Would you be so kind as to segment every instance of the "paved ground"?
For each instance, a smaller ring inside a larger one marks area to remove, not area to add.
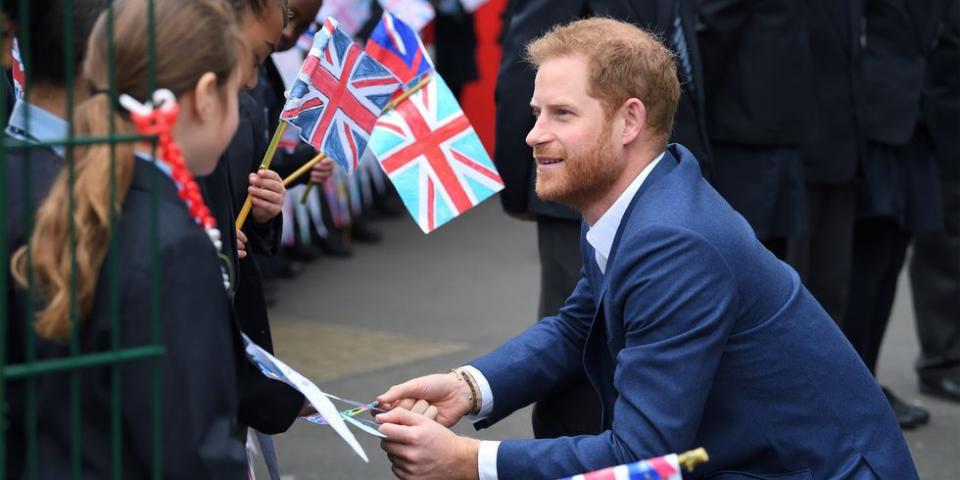
[[[406,217],[377,222],[387,239],[381,246],[357,246],[354,258],[344,260],[322,258],[295,280],[283,283],[279,304],[272,311],[278,355],[300,369],[327,391],[343,397],[368,401],[392,384],[425,373],[447,370],[483,353],[524,329],[534,321],[539,274],[533,224],[511,220],[500,212],[498,201],[492,200],[427,237]],[[933,416],[931,425],[906,435],[923,480],[960,480],[960,406],[919,396],[911,366],[917,350],[909,293],[905,288],[899,297],[879,367],[881,380],[907,399],[929,407]],[[298,422],[287,434],[275,437],[285,480],[328,479],[391,479],[387,462],[374,438],[357,433],[371,460],[366,465],[327,428]],[[524,410],[478,434],[467,425],[456,430],[489,439],[530,437],[529,410]]]

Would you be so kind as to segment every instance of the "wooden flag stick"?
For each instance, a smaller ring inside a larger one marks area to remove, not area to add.
[[[688,472],[692,472],[694,468],[698,465],[709,461],[709,456],[704,448],[701,447],[678,455],[678,461]]]
[[[272,138],[259,167],[260,170],[268,169],[273,159],[280,141],[287,127],[287,123],[281,120]],[[252,208],[252,198],[249,192],[235,223],[235,228],[240,230],[243,226]]]
[[[315,184],[311,181],[307,183],[306,187],[301,196],[300,200],[299,200],[301,205],[305,205],[308,199],[308,197],[314,185]]]
[[[390,111],[417,91],[427,85],[433,75],[426,75],[416,84],[411,88],[396,98],[388,102],[381,115]],[[309,182],[304,192],[301,197],[300,201],[301,205],[306,203],[308,196],[312,189],[313,183]]]
[[[313,158],[287,177],[283,179],[284,186],[287,187],[294,182],[301,176],[311,170],[311,168],[327,157],[324,153],[319,153]]]
[[[433,75],[427,75],[411,88],[399,96],[395,99],[391,100],[384,109],[383,113],[389,112],[403,101],[410,97],[414,93],[428,84],[432,76]]]

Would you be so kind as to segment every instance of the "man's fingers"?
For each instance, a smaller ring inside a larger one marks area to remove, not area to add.
[[[378,430],[382,433],[388,436],[390,441],[381,441],[382,449],[387,443],[400,444],[412,444],[417,439],[413,427],[392,423],[382,423]]]
[[[423,415],[426,410],[431,406],[426,400],[420,399],[415,402],[410,408],[406,408],[413,413]]]
[[[417,447],[397,442],[391,439],[383,439],[380,443],[381,449],[386,452],[391,462],[395,464],[410,460],[411,456]]]
[[[247,243],[247,237],[243,231],[239,229],[236,229],[236,233],[238,241],[245,243]]]
[[[427,418],[431,420],[436,420],[438,414],[438,410],[435,406],[431,405],[425,410],[425,411],[422,415]]]
[[[408,410],[412,410],[416,403],[416,400],[411,398],[407,398],[399,401],[393,408],[402,408]]]
[[[388,405],[392,408],[394,403],[405,398],[422,398],[424,390],[424,388],[418,378],[404,383],[390,387],[385,393],[377,397],[377,401],[382,405]]]
[[[376,417],[377,421],[381,423],[389,423],[408,426],[418,426],[428,421],[421,415],[413,413],[408,410],[400,408],[396,408],[388,412],[381,414]]]

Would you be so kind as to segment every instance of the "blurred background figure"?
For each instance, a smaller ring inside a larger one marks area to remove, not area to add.
[[[932,142],[933,153],[938,162],[944,219],[944,232],[920,232],[915,237],[910,265],[910,275],[916,319],[916,327],[921,347],[920,357],[916,364],[921,391],[960,403],[960,1],[952,0],[947,14],[940,22],[934,48],[928,60],[923,99],[923,118]]]
[[[844,332],[870,370],[875,373],[880,348],[889,319],[899,276],[911,238],[916,232],[939,231],[943,228],[942,200],[937,166],[929,126],[923,116],[922,102],[924,86],[928,72],[928,60],[949,0],[867,0],[865,4],[862,64],[862,123],[866,146],[862,167],[864,177],[857,194],[857,218],[854,225],[852,274],[846,314],[841,322]],[[923,408],[905,403],[888,389],[884,390],[902,428],[912,428],[929,422],[929,413]]]
[[[860,76],[859,65],[862,32],[863,0],[810,0],[802,4],[801,13],[807,18],[808,46],[815,74],[811,79],[812,95],[808,107],[812,121],[805,124],[808,131],[803,135],[800,150],[804,171],[807,222],[806,233],[788,242],[787,260],[797,270],[807,287],[832,317],[839,322],[845,314],[849,288],[856,186],[863,141],[858,112],[860,95],[859,80]]]
[[[786,258],[787,240],[805,234],[807,225],[801,146],[810,130],[814,72],[808,42],[807,16],[804,3],[793,0],[777,0],[760,3],[743,0],[700,0],[699,5],[700,28],[698,34],[702,56],[707,128],[714,160],[713,183],[718,192],[748,221],[763,244],[779,258]]]

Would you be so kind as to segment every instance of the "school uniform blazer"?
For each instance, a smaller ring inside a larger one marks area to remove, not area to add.
[[[816,120],[807,125],[811,133],[801,147],[801,151],[805,167],[804,172],[806,182],[841,184],[850,182],[855,178],[864,141],[858,117],[862,83],[859,79],[860,70],[863,0],[811,0],[804,2],[809,32],[809,49],[812,55],[817,87],[814,91],[810,107]]]
[[[158,299],[159,340],[165,349],[162,356],[117,362],[120,400],[118,407],[112,404],[113,370],[109,365],[78,369],[79,443],[81,478],[109,478],[112,474],[112,441],[121,444],[121,473],[123,478],[151,478],[155,427],[159,427],[164,479],[237,479],[246,477],[245,449],[236,419],[238,412],[237,376],[234,364],[238,340],[232,323],[230,302],[222,283],[219,256],[203,229],[194,222],[170,179],[143,160],[136,160],[130,189],[124,201],[116,229],[117,251],[108,255],[99,274],[92,311],[78,326],[79,352],[85,354],[108,351],[112,348],[111,309],[115,306],[120,317],[116,340],[120,348],[137,348],[151,343],[152,299]],[[40,377],[38,443],[39,477],[46,479],[71,478],[71,373],[57,373]],[[120,438],[111,437],[111,408],[120,408]],[[68,357],[69,347],[59,344],[45,350],[44,357]],[[116,297],[112,296],[110,265],[116,263]],[[152,192],[157,193],[156,228],[152,227]],[[154,368],[160,371],[160,385],[154,385]],[[152,416],[156,407],[160,413],[159,423]],[[155,263],[151,253],[155,247],[159,255]]]
[[[868,140],[889,145],[905,145],[912,140],[917,125],[922,119],[922,97],[925,79],[928,74],[926,61],[933,49],[939,23],[949,9],[949,0],[866,0],[864,13],[865,35],[861,70],[864,101],[860,104],[865,136]]]
[[[28,241],[26,229],[28,222],[45,198],[63,163],[63,159],[49,147],[7,150],[5,163],[6,177],[5,188],[6,202],[5,232],[8,250],[0,267],[7,270],[8,280],[6,294],[6,365],[18,364],[25,361],[25,336],[29,323],[26,318],[25,299],[23,293],[9,273],[11,256]],[[25,449],[25,381],[11,379],[8,383],[6,396],[7,408],[4,416],[8,426],[6,447],[7,455],[6,478],[19,478],[24,465]]]
[[[805,4],[794,0],[771,0],[764,2],[741,0],[700,0],[699,17],[702,26],[697,31],[703,60],[707,126],[710,138],[715,140],[756,145],[797,145],[808,135],[813,116],[810,108],[814,90],[812,56],[808,45],[809,37]]]
[[[829,316],[801,284],[795,272],[768,252],[756,239],[749,225],[701,178],[697,162],[684,147],[672,144],[631,201],[615,238],[605,274],[601,274],[588,241],[581,241],[585,270],[575,290],[557,316],[547,318],[489,354],[470,362],[486,377],[492,390],[493,410],[477,427],[489,426],[519,408],[550,394],[585,372],[601,400],[603,431],[600,435],[505,441],[498,448],[497,465],[499,479],[551,479],[701,446],[708,450],[711,461],[684,478],[774,478],[781,480],[824,478],[917,478],[917,473],[895,419],[877,384]]]
[[[236,249],[235,219],[246,197],[249,173],[256,170],[266,146],[260,139],[265,128],[260,120],[262,108],[248,92],[242,92],[239,97],[240,118],[237,131],[212,174],[197,181],[222,233],[225,256],[230,260],[234,281],[233,307],[237,326],[257,344],[269,351],[273,351],[272,340],[266,303],[264,297],[260,271],[254,255],[249,253],[272,254],[277,248],[282,221],[279,215],[265,224],[259,225],[250,216],[243,227],[248,239],[248,256],[242,260],[238,259]],[[236,358],[236,367],[238,372],[240,401],[239,419],[242,423],[263,433],[274,434],[285,432],[296,419],[305,400],[302,394],[285,383],[267,378],[249,362],[241,349]]]

